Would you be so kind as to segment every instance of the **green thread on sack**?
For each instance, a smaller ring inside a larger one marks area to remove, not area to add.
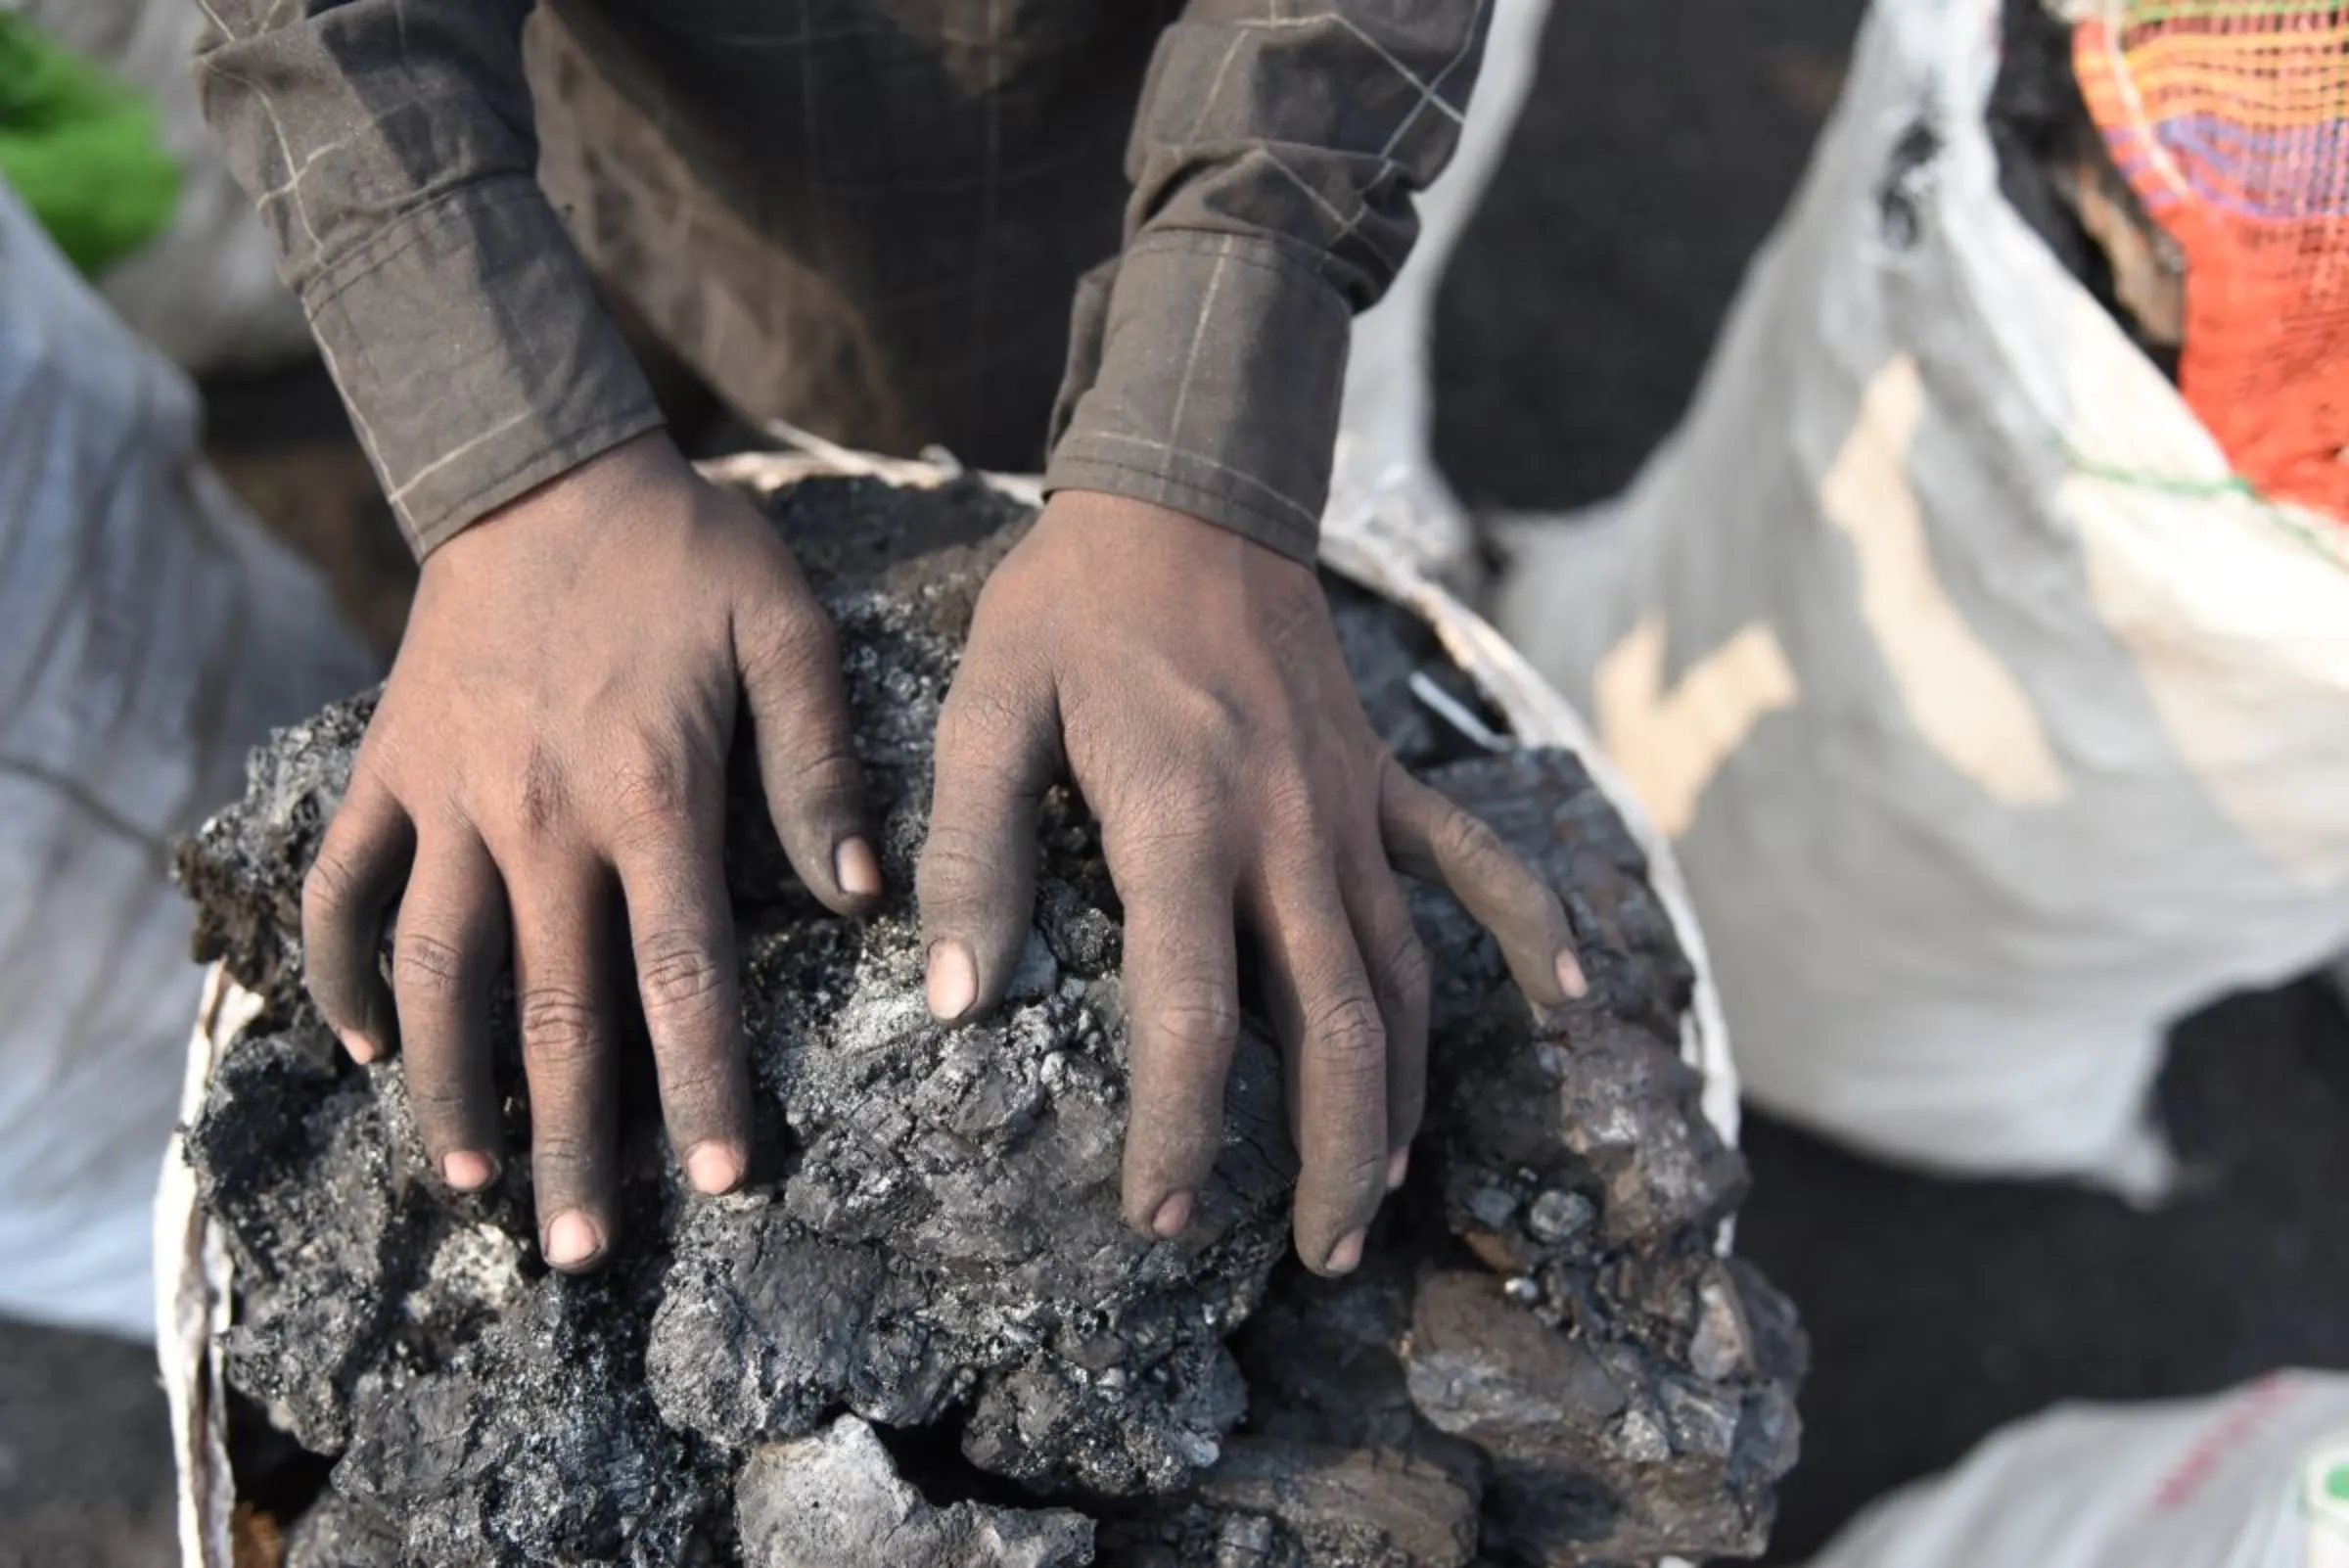
[[[2311,551],[2335,566],[2349,567],[2349,549],[2285,508],[2276,504],[2237,475],[2216,480],[2195,480],[2097,463],[2067,444],[2063,448],[2063,461],[2072,471],[2096,481],[2188,498],[2216,498],[2235,495],[2249,502],[2260,516]]]
[[[163,142],[160,113],[140,93],[118,83],[14,13],[0,12],[0,173],[67,257],[86,278],[145,247],[167,227],[178,206],[181,170]]]

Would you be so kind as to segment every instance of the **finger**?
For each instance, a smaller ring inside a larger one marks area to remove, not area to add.
[[[500,1151],[496,1094],[492,1080],[488,1013],[491,986],[505,958],[508,925],[503,886],[489,853],[469,826],[451,823],[423,833],[397,919],[393,945],[393,988],[402,1029],[403,1062],[411,1107],[427,1155],[451,1187],[469,1191],[485,1186],[497,1174]]]
[[[1309,1268],[1325,1274],[1346,1273],[1359,1263],[1368,1224],[1385,1193],[1389,1151],[1386,1129],[1387,1042],[1378,1000],[1359,951],[1349,912],[1325,860],[1271,887],[1255,921],[1267,952],[1266,992],[1290,1063],[1292,1124],[1300,1162],[1293,1224],[1298,1254]]]
[[[1420,1126],[1424,1109],[1432,977],[1427,952],[1418,936],[1406,904],[1384,856],[1373,852],[1348,856],[1342,868],[1343,890],[1386,1034],[1388,1155],[1384,1180],[1388,1191],[1401,1187],[1407,1172],[1410,1144]]]
[[[929,965],[928,999],[933,1015],[947,1023],[978,1015],[995,1005],[1018,964],[1032,918],[1038,807],[1057,763],[1056,717],[1049,686],[1008,678],[974,646],[946,699],[936,734],[936,778],[928,836],[918,867],[917,894]]]
[[[568,1271],[591,1268],[603,1259],[613,1240],[616,1125],[613,1085],[613,996],[602,959],[608,944],[609,891],[601,864],[583,855],[544,857],[507,875],[513,904],[517,1004],[531,1109],[531,1161],[542,1250],[549,1265]]]
[[[842,682],[837,641],[830,623],[789,562],[781,562],[771,577],[747,591],[734,617],[737,656],[764,794],[787,858],[806,888],[834,913],[860,917],[876,908],[884,887],[866,821],[863,777],[853,747],[851,716]]]
[[[365,1063],[390,1051],[397,1038],[396,1017],[378,958],[386,911],[402,887],[413,839],[412,825],[398,803],[363,763],[354,769],[348,792],[335,813],[302,885],[303,974],[310,994],[330,1027],[355,1059]]]
[[[1171,856],[1158,865],[1122,848],[1114,829],[1106,846],[1111,873],[1126,910],[1123,974],[1130,1041],[1130,1111],[1124,1156],[1123,1198],[1126,1221],[1140,1233],[1167,1238],[1184,1230],[1221,1151],[1225,1084],[1240,1025],[1232,876],[1221,866],[1193,855]]]
[[[1513,977],[1530,1001],[1543,1008],[1556,1008],[1587,994],[1588,987],[1576,953],[1571,926],[1557,897],[1531,866],[1509,851],[1490,827],[1435,790],[1413,778],[1390,757],[1381,787],[1381,828],[1392,862],[1408,875],[1444,886],[1497,942]]]
[[[626,902],[640,1001],[650,1035],[669,1138],[693,1186],[706,1193],[728,1192],[743,1179],[750,1148],[750,1095],[742,1038],[733,927],[720,857],[723,817],[713,803],[615,848],[614,861]]]

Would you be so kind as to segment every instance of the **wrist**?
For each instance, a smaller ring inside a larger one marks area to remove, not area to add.
[[[667,486],[694,479],[695,471],[677,448],[665,426],[658,426],[609,446],[488,514],[481,521],[487,522],[525,508],[568,510],[576,507],[597,510],[649,488]]]
[[[477,540],[490,528],[511,533],[513,523],[524,520],[606,515],[615,508],[640,506],[651,492],[691,481],[696,475],[664,427],[656,427],[623,438],[490,510],[437,544],[423,559],[428,568],[460,541]]]
[[[1255,540],[1217,522],[1182,509],[1117,491],[1072,488],[1053,492],[1037,525],[1056,531],[1081,532],[1092,538],[1156,543],[1167,541],[1204,548],[1230,547],[1235,555],[1252,559],[1259,554],[1279,557]]]
[[[656,428],[616,443],[487,513],[443,541],[423,559],[419,602],[445,593],[487,592],[502,601],[562,580],[606,571],[615,546],[625,552],[629,535],[645,530],[660,530],[679,517],[698,476],[663,429]]]

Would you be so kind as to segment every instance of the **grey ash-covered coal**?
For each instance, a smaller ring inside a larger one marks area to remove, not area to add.
[[[1356,1277],[1321,1282],[1287,1257],[1289,1152],[1274,1047],[1252,1024],[1231,1075],[1223,1157],[1184,1237],[1144,1242],[1120,1223],[1117,1185],[1125,1114],[1119,910],[1089,819],[1065,796],[1046,814],[1035,934],[1007,1007],[985,1024],[944,1030],[923,1009],[917,926],[903,904],[861,926],[828,916],[795,888],[748,790],[728,843],[760,1121],[750,1181],[728,1199],[691,1196],[672,1174],[648,1080],[631,1092],[622,1246],[597,1276],[555,1275],[535,1256],[525,1157],[484,1197],[453,1198],[427,1171],[395,1063],[360,1069],[337,1051],[299,989],[299,881],[347,775],[370,699],[338,704],[255,754],[247,797],[181,849],[179,875],[200,908],[199,938],[265,1005],[221,1060],[188,1148],[237,1268],[226,1374],[239,1401],[239,1484],[281,1515],[294,1568],[652,1564],[1344,1568],[1613,1563],[1757,1552],[1797,1440],[1792,1395],[1805,1353],[1790,1306],[1711,1241],[1743,1191],[1742,1164],[1706,1124],[1677,1042],[1691,977],[1622,823],[1569,756],[1480,751],[1412,694],[1414,671],[1476,699],[1411,617],[1334,581],[1331,599],[1365,706],[1397,753],[1535,857],[1569,904],[1591,992],[1540,1031],[1491,943],[1445,895],[1412,892],[1437,975],[1430,1117],[1405,1186]],[[972,485],[921,491],[831,480],[791,488],[771,504],[837,619],[892,887],[908,889],[927,808],[929,738],[980,583],[1022,526],[1018,509]],[[528,1116],[509,1006],[498,1022],[509,1150],[528,1150]]]

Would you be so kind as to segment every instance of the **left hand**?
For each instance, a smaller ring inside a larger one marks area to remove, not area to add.
[[[1479,821],[1405,772],[1370,729],[1347,670],[1315,572],[1226,530],[1164,508],[1097,492],[1058,493],[986,586],[938,732],[936,800],[918,879],[932,1013],[949,1023],[991,1008],[1012,977],[1030,928],[1037,802],[1065,768],[1100,820],[1109,869],[1126,909],[1125,973],[1133,1078],[1122,1194],[1128,1222],[1153,1236],[1180,1233],[1221,1149],[1224,1083],[1240,1022],[1235,927],[1248,931],[1263,956],[1265,989],[1288,1066],[1290,1119],[1301,1165],[1293,1221],[1296,1248],[1309,1268],[1337,1275],[1359,1264],[1366,1228],[1386,1192],[1401,1184],[1424,1102],[1429,969],[1392,867],[1444,883],[1497,939],[1516,981],[1537,1006],[1558,1007],[1584,989],[1564,910],[1545,885]]]

